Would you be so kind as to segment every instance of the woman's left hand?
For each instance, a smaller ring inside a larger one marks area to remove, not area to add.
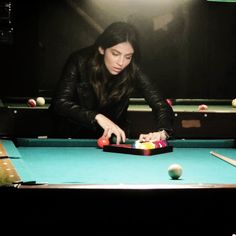
[[[157,141],[164,140],[168,139],[168,133],[167,135],[166,131],[162,130],[163,131],[151,132],[147,134],[140,134],[139,139],[140,142],[149,142],[149,141],[153,142]]]

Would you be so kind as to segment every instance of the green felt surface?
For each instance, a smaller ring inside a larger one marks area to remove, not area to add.
[[[207,105],[208,108],[204,111],[199,111],[198,108],[199,105],[198,104],[192,105],[186,104],[184,105],[173,105],[172,107],[174,112],[194,112],[198,113],[200,112],[219,113],[236,113],[236,108],[231,105]],[[147,105],[133,105],[129,106],[129,111],[151,111],[151,108]]]
[[[42,106],[38,106],[38,105],[35,107],[31,107],[27,105],[27,99],[25,103],[4,103],[5,107],[13,109],[48,109],[50,104],[46,104]]]
[[[33,178],[37,183],[62,184],[200,184],[236,184],[236,167],[229,164],[211,155],[209,151],[214,151],[229,157],[236,159],[236,150],[234,147],[234,140],[199,140],[174,140],[170,142],[174,145],[173,152],[151,156],[142,156],[104,152],[95,146],[90,147],[54,146],[19,146],[17,149],[21,156],[20,160],[16,158],[12,160],[17,169],[18,173],[23,177],[23,181],[32,181]],[[170,165],[176,163],[180,164],[183,169],[183,174],[179,180],[173,180],[169,177],[167,169]]]
[[[212,102],[207,100],[206,101],[202,100],[198,100],[200,101],[195,101],[195,103],[189,103],[181,104],[181,102],[173,104],[172,108],[173,108],[174,112],[199,112],[197,107],[201,104],[206,104],[208,107],[207,112],[213,113],[217,112],[218,113],[236,113],[236,108],[232,106],[231,101],[230,102],[229,100],[227,104],[221,104],[219,100],[215,103]],[[27,105],[27,101],[26,99],[26,103],[4,103],[4,106],[8,108],[15,109],[48,109],[50,103],[48,103],[43,106],[30,107]],[[146,111],[150,112],[151,108],[144,102],[135,102],[137,103],[130,102],[130,104],[128,110],[131,111]]]

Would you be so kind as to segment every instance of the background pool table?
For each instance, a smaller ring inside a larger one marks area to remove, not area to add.
[[[225,138],[236,138],[236,108],[232,107],[231,100],[201,99],[173,99],[174,121],[174,137],[178,139],[185,138],[205,138],[212,139],[216,138],[220,139]],[[9,98],[3,100],[0,103],[0,110],[1,114],[0,119],[0,136],[11,137],[24,137],[33,138],[41,136],[48,136],[53,135],[52,127],[53,125],[51,117],[48,109],[51,99],[47,97],[45,106],[32,108],[28,107],[26,103],[28,98]],[[128,111],[128,117],[132,123],[130,138],[136,139],[140,133],[144,133],[155,130],[156,126],[150,108],[142,98],[132,98],[130,101],[130,105]],[[199,112],[197,106],[201,104],[205,104],[208,105],[208,110]]]
[[[225,138],[236,138],[236,121],[236,108],[231,105],[232,100],[206,99],[172,99],[172,106],[174,113],[174,137],[179,139],[186,138],[194,139],[195,138],[211,139],[218,138],[220,139]],[[153,131],[155,128],[155,123],[153,119],[150,107],[146,103],[142,98],[135,98],[131,99],[129,109],[129,117],[132,121],[132,137],[137,137],[139,133],[144,133],[148,131]],[[199,111],[197,107],[202,104],[208,105],[208,109],[204,111]]]
[[[235,139],[213,140],[170,140],[169,142],[173,147],[173,152],[151,156],[143,156],[104,152],[96,147],[96,140],[31,139],[22,138],[14,140],[0,140],[12,163],[21,182],[16,181],[13,185],[7,183],[0,191],[2,201],[12,203],[7,205],[8,210],[5,217],[9,215],[14,211],[14,217],[23,225],[36,225],[41,221],[45,225],[53,226],[57,225],[88,230],[96,229],[97,232],[122,233],[152,232],[179,235],[207,235],[218,233],[222,235],[231,235],[236,232],[235,219],[231,216],[236,210],[235,202],[236,192],[236,167],[229,164],[211,155],[212,150],[232,158],[236,159]],[[171,180],[167,172],[168,165],[179,162],[183,168],[183,176],[178,180]],[[1,158],[2,163],[8,158]],[[10,181],[6,177],[4,181]]]

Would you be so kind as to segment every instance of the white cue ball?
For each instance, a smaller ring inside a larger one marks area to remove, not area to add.
[[[232,100],[232,106],[236,108],[236,98]]]
[[[45,104],[45,99],[42,97],[37,97],[36,101],[37,105],[42,106],[46,105]]]
[[[183,172],[183,171],[182,167],[178,164],[173,164],[168,167],[168,172],[169,176],[173,179],[179,179]]]

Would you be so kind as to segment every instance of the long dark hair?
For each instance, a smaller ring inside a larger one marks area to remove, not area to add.
[[[90,63],[92,69],[91,74],[90,81],[93,87],[99,101],[99,106],[103,107],[114,102],[117,102],[123,99],[127,99],[133,90],[134,84],[134,79],[135,69],[137,64],[139,60],[139,56],[138,37],[136,30],[133,26],[127,23],[123,22],[115,22],[108,26],[104,31],[97,39],[94,45],[95,49],[95,53]],[[104,64],[104,60],[103,56],[98,51],[99,46],[105,50],[106,49],[123,42],[129,42],[134,49],[134,53],[132,59],[130,63],[121,73],[117,75],[111,75],[107,70]],[[118,78],[111,78],[112,76],[116,76]]]

